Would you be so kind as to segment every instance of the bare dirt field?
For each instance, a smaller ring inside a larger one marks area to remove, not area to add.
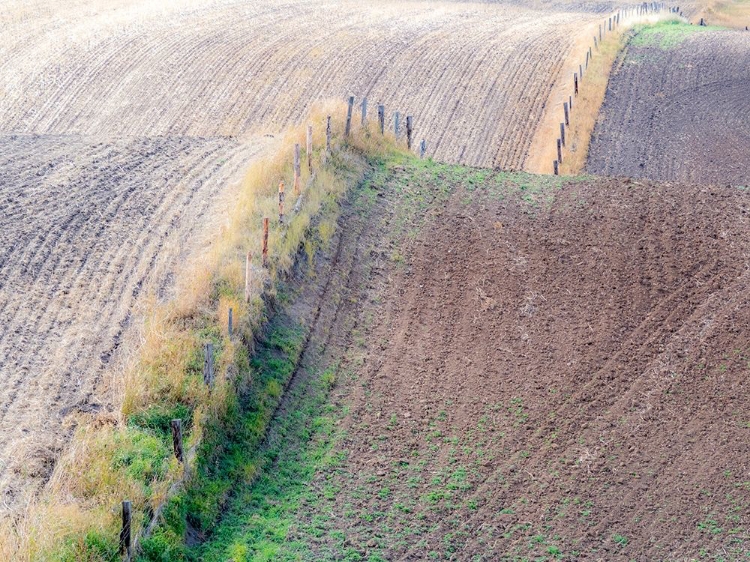
[[[622,55],[611,78],[598,122],[591,140],[587,169],[589,173],[715,184],[750,185],[750,169],[746,164],[750,155],[750,34],[744,31],[709,30],[683,25],[662,25],[636,35]]]
[[[304,326],[313,332],[267,441],[263,474],[251,485],[239,485],[232,506],[198,551],[202,560],[250,559],[301,560],[743,560],[750,551],[750,421],[747,406],[750,400],[750,309],[747,249],[750,242],[750,200],[743,189],[615,179],[572,180],[395,162],[386,173],[376,173],[350,203],[325,266],[335,271],[313,277],[326,290],[317,292],[304,276],[302,298],[320,298],[320,304],[294,304],[277,322]],[[279,355],[277,327],[264,345]]]
[[[2,151],[0,202],[4,211],[0,283],[0,431],[1,513],[46,480],[70,431],[66,419],[69,414],[110,408],[114,397],[101,383],[104,372],[112,369],[139,295],[160,288],[168,277],[172,259],[189,251],[194,227],[211,222],[212,202],[262,147],[262,138],[300,120],[317,100],[353,95],[386,104],[390,123],[392,109],[415,115],[416,137],[428,140],[428,154],[447,161],[521,169],[548,95],[579,27],[608,6],[564,3],[537,8],[503,4],[392,2],[261,2],[181,0],[169,3],[71,0],[39,2],[5,2],[0,9],[0,144]]]

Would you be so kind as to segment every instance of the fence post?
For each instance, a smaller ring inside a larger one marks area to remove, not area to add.
[[[569,103],[565,102],[563,103],[564,111],[565,125],[568,126],[570,125],[568,104]]]
[[[378,105],[378,116],[380,132],[382,134],[384,134],[384,127],[385,109],[384,105]]]
[[[412,116],[408,115],[406,119],[407,139],[407,147],[410,151],[412,147],[413,120]]]
[[[554,162],[553,160],[553,167],[554,175],[559,175],[559,171],[558,162],[556,159]]]
[[[597,51],[598,51],[598,44],[596,36],[594,36],[594,45]]]
[[[561,140],[559,137],[557,140],[556,138],[557,156],[557,160],[561,165],[563,161],[562,158]]]
[[[132,508],[130,500],[124,500],[122,503],[122,526],[120,534],[120,553],[125,555],[125,559],[129,560],[132,555],[131,527],[132,515]]]
[[[262,250],[262,263],[264,268],[268,268],[268,246],[269,224],[269,220],[266,216],[263,219],[263,227]]]
[[[285,188],[283,180],[279,183],[278,192],[279,214],[279,221],[282,225],[284,221],[284,210],[285,192]]]
[[[327,116],[326,137],[326,146],[325,151],[327,156],[330,152],[331,136],[331,116]]]
[[[423,138],[420,143],[420,159],[423,159],[425,155],[426,151],[426,142]]]
[[[308,124],[307,129],[307,138],[306,146],[308,169],[312,175],[312,158],[313,142],[312,129],[312,125]]]
[[[251,262],[252,256],[251,252],[247,252],[246,255],[245,280],[245,301],[248,302],[250,301],[252,276]]]
[[[585,66],[586,70],[588,68],[589,60],[589,58],[590,54],[588,50],[586,53]]]
[[[574,73],[574,94],[577,96],[579,92],[578,83],[578,74],[576,73]]]
[[[233,334],[233,309],[230,307],[228,310],[228,336],[231,338]]]
[[[295,197],[298,197],[300,194],[300,177],[301,173],[300,152],[300,147],[299,143],[295,143],[294,150],[294,160],[293,164],[294,170],[294,180],[293,185]]]
[[[172,419],[170,423],[172,433],[174,454],[177,459],[180,463],[184,463],[183,445],[183,441],[181,419]]]
[[[560,135],[561,141],[563,148],[565,145],[565,127],[564,123],[560,123]]]
[[[609,17],[608,22],[608,31],[612,32],[612,17]]]
[[[345,136],[348,137],[350,133],[351,129],[351,123],[354,101],[354,97],[350,95],[348,102],[348,106],[346,122],[345,131]]]
[[[400,134],[400,114],[397,110],[394,114],[394,134],[396,138],[397,140]]]
[[[572,114],[573,104],[572,96],[569,96],[569,108]]]
[[[603,25],[599,24],[599,41],[603,40],[602,39],[602,26]]]
[[[579,80],[582,81],[583,75],[583,69],[582,65],[579,64]]]
[[[205,344],[204,351],[204,382],[207,386],[211,387],[213,386],[214,376],[213,349],[213,344],[209,342]]]
[[[361,126],[364,127],[366,126],[367,116],[367,98],[365,97],[362,102],[361,109]]]

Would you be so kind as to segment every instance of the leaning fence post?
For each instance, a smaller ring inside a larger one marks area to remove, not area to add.
[[[573,105],[572,96],[569,96],[569,101],[568,106],[569,104],[569,109],[571,112],[572,114]]]
[[[284,210],[285,192],[285,188],[284,183],[285,182],[281,181],[278,188],[279,217],[279,221],[282,225],[284,221]]]
[[[251,253],[247,252],[246,256],[245,279],[245,291],[244,295],[246,303],[250,301],[251,276]]]
[[[266,216],[263,219],[263,227],[262,250],[262,263],[264,268],[268,268],[268,246],[269,224],[269,220]]]
[[[306,148],[308,168],[309,171],[312,175],[312,156],[313,144],[312,129],[312,125],[308,124],[307,129],[307,137]]]
[[[364,127],[366,126],[367,116],[367,98],[365,97],[362,102],[361,109],[361,126]]]
[[[588,60],[592,60],[593,59],[593,55],[591,47],[589,47],[587,63],[588,66]]]
[[[582,65],[579,64],[579,78],[582,82],[583,74],[583,69]]]
[[[564,101],[563,105],[564,111],[565,125],[568,126],[570,125],[568,103]]]
[[[589,58],[590,54],[588,50],[586,53],[585,66],[586,70],[588,68],[589,60]]]
[[[553,160],[553,167],[554,175],[559,175],[559,171],[558,162],[556,159],[554,162]]]
[[[213,344],[209,342],[205,344],[204,351],[204,383],[209,387],[213,386],[214,376],[213,349]]]
[[[565,145],[565,127],[564,123],[560,123],[560,135],[561,141],[563,148]]]
[[[563,161],[562,158],[561,141],[562,140],[558,138],[556,141],[558,161],[561,165]]]
[[[233,309],[230,307],[228,310],[228,336],[231,338],[233,334]]]
[[[351,122],[353,110],[354,101],[354,97],[350,95],[348,102],[348,106],[346,122],[345,131],[345,136],[348,137],[350,133],[351,129]]]
[[[426,142],[423,138],[420,143],[420,159],[424,158],[426,151]]]
[[[130,559],[132,555],[131,534],[132,508],[131,502],[125,499],[122,503],[122,526],[120,534],[120,553],[125,555],[126,559]]]
[[[413,120],[412,116],[408,115],[406,119],[407,139],[407,147],[410,151],[412,147]]]
[[[397,110],[394,114],[394,134],[397,140],[400,134],[400,114]]]
[[[294,150],[294,159],[293,163],[294,171],[294,180],[293,184],[295,197],[298,197],[300,193],[300,177],[301,173],[300,154],[300,147],[299,143],[295,143]]]
[[[180,463],[184,463],[183,448],[183,443],[181,419],[172,419],[170,423],[172,433],[174,454],[176,458]]]
[[[378,117],[380,133],[384,135],[384,127],[385,109],[384,105],[378,105]]]

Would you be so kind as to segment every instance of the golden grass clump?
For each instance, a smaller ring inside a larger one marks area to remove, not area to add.
[[[182,479],[183,469],[172,456],[171,443],[150,431],[150,424],[189,411],[191,419],[184,443],[190,460],[208,419],[220,419],[230,401],[232,383],[240,372],[235,363],[240,347],[252,345],[253,333],[264,319],[263,291],[272,294],[275,279],[290,272],[300,248],[307,248],[310,258],[315,251],[306,247],[306,237],[313,220],[327,200],[338,201],[346,190],[361,180],[365,167],[364,153],[375,155],[395,150],[392,138],[356,130],[348,140],[334,134],[329,165],[324,165],[326,115],[333,115],[332,130],[338,134],[344,129],[345,104],[332,103],[315,106],[308,121],[313,124],[313,176],[308,169],[305,151],[306,124],[286,133],[278,142],[276,153],[251,165],[239,187],[211,246],[177,272],[174,297],[163,303],[153,297],[146,301],[138,351],[122,377],[121,414],[107,417],[80,417],[76,433],[42,495],[14,519],[0,522],[0,559],[24,561],[54,559],[63,560],[102,560],[107,549],[116,547],[121,500],[128,499],[133,503],[134,536],[143,528],[145,507],[154,510],[165,500],[171,487]],[[214,341],[216,382],[210,391],[202,382],[203,341]],[[302,151],[301,200],[294,197],[292,164],[293,146],[299,141]],[[260,246],[263,217],[270,217],[269,269],[262,268]],[[286,186],[285,225],[278,221],[278,183],[283,180]],[[245,302],[245,255],[252,253],[251,299]],[[321,240],[329,240],[335,229],[335,219],[328,218],[317,225]],[[233,309],[234,340],[227,337],[228,308]]]

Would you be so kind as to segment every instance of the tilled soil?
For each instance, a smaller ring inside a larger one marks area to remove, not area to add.
[[[113,393],[102,377],[124,340],[139,295],[156,284],[167,290],[170,261],[190,244],[224,184],[254,152],[229,139],[162,138],[97,141],[71,136],[21,136],[0,136],[0,213],[4,219],[0,240],[0,484],[2,506],[12,506],[29,482],[38,483],[48,476],[71,428],[64,423],[69,414],[112,409]]]
[[[750,185],[750,94],[750,32],[713,30],[689,33],[675,40],[669,38],[628,46],[610,80],[600,116],[592,137],[586,171],[595,174],[670,180],[719,185]]]
[[[492,176],[481,185],[464,181],[445,204],[426,209],[427,225],[396,241],[385,235],[371,259],[381,264],[368,277],[357,330],[349,333],[346,371],[332,399],[341,409],[340,440],[335,453],[346,459],[340,466],[320,471],[309,488],[322,499],[304,502],[297,513],[289,544],[308,544],[314,559],[477,559],[683,560],[700,557],[738,561],[750,551],[750,306],[749,287],[750,199],[742,189],[599,179],[565,183],[557,190],[534,193],[520,177],[516,192],[508,193],[503,176]],[[384,224],[399,225],[398,208],[420,199],[403,199],[384,215]],[[392,188],[414,183],[398,176],[388,184]]]

